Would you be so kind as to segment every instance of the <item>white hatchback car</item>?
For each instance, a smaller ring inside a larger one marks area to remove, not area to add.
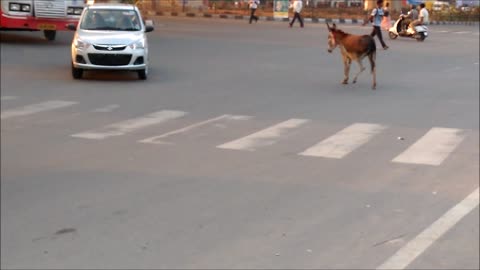
[[[79,80],[82,76],[84,70],[118,70],[137,71],[139,79],[146,80],[148,73],[148,46],[146,33],[154,30],[153,26],[145,24],[137,7],[132,5],[122,4],[96,4],[85,7],[77,27],[74,25],[67,25],[70,30],[76,30],[71,48],[72,60],[72,77]]]

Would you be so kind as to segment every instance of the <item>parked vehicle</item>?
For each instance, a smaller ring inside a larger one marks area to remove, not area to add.
[[[434,2],[432,7],[433,11],[440,11],[445,9],[449,9],[450,8],[450,4],[447,2],[440,1],[436,1]]]
[[[472,8],[466,4],[463,4],[460,8],[460,10],[464,12],[468,12],[472,10]]]

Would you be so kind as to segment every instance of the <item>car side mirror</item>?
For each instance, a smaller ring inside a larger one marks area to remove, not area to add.
[[[154,31],[154,27],[151,25],[146,25],[145,32],[148,32],[146,33]]]
[[[75,31],[77,27],[75,24],[67,24],[66,27],[68,30]]]

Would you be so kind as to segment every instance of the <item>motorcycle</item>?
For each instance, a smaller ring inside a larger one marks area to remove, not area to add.
[[[415,30],[409,27],[406,28],[408,29],[403,29],[402,25],[405,18],[403,14],[402,13],[394,24],[389,30],[389,36],[391,39],[395,39],[399,36],[404,37],[408,37],[413,38],[420,42],[425,40],[425,39],[428,35],[428,27],[424,25],[419,25],[415,26]]]

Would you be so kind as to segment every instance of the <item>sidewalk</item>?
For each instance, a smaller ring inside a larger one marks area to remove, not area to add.
[[[150,11],[145,13],[147,18],[152,19],[156,17],[192,17],[215,19],[249,20],[249,16],[241,15],[219,14],[204,13],[202,14],[185,12],[187,13],[177,12],[157,12],[155,13]],[[364,20],[362,19],[346,19],[340,18],[334,19],[326,18],[304,18],[304,22],[309,23],[324,23],[351,24],[363,24]],[[430,24],[433,25],[465,25],[478,26],[480,22],[466,21],[431,21]],[[278,18],[263,16],[259,16],[259,21],[289,21],[289,18]],[[392,23],[394,22],[392,19]]]

